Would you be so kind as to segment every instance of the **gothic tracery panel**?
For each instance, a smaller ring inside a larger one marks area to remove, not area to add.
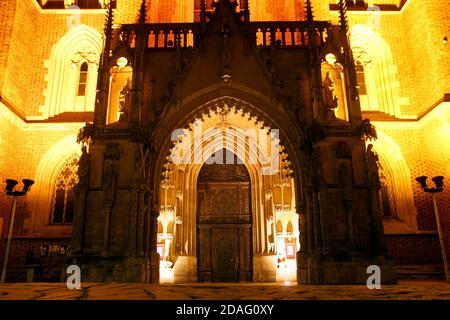
[[[77,171],[78,167],[79,156],[75,154],[68,159],[59,172],[56,179],[55,189],[52,206],[51,224],[69,224],[73,222],[74,214],[74,188],[78,181]]]

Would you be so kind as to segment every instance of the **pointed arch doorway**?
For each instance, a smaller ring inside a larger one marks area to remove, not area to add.
[[[197,267],[198,280],[202,282],[229,282],[252,281],[253,277],[252,244],[252,224],[250,176],[245,166],[239,158],[226,149],[217,151],[214,157],[207,160],[200,171],[197,183],[197,256],[198,260]]]
[[[260,110],[242,100],[226,96],[211,101],[202,106],[200,111],[193,113],[191,120],[173,133],[171,138],[174,142],[165,159],[162,169],[159,197],[161,205],[159,220],[164,226],[162,234],[158,233],[157,246],[161,249],[160,279],[161,283],[187,283],[200,281],[229,282],[234,281],[283,282],[296,280],[296,252],[299,247],[299,224],[296,206],[294,169],[286,148],[281,142],[278,125],[269,123]],[[216,196],[225,198],[224,205],[232,207],[232,198],[241,200],[248,196],[248,202],[235,204],[227,213],[221,213],[211,190],[216,190]],[[213,167],[209,165],[221,155],[223,161],[223,150],[227,150],[224,163],[231,158],[231,164],[240,164],[231,172],[232,166]],[[207,212],[202,216],[199,212],[199,204],[202,200],[205,204],[200,209]],[[279,221],[282,229],[277,234],[275,226]],[[221,220],[220,216],[229,216],[227,221]],[[172,220],[173,230],[167,227]],[[289,221],[293,227],[288,229]],[[202,240],[202,236],[209,240]]]

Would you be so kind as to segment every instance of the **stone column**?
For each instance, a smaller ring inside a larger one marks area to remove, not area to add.
[[[157,221],[159,214],[159,210],[153,204],[150,214],[150,283],[159,283],[159,275],[160,257],[157,251],[157,225],[158,221]]]
[[[86,146],[82,146],[82,154],[79,161],[78,173],[79,183],[74,187],[75,195],[75,214],[73,228],[72,251],[73,255],[82,254],[83,250],[84,227],[85,223],[85,218],[87,202],[87,197],[89,186],[89,182],[90,160],[87,150]]]

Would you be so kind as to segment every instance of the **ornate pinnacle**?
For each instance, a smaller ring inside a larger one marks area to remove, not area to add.
[[[142,0],[139,13],[139,24],[145,24],[146,20],[146,0]]]
[[[341,31],[347,34],[348,30],[347,10],[347,5],[345,0],[339,0],[339,5],[340,21]]]
[[[246,22],[249,22],[250,18],[250,17],[249,0],[244,0],[243,3],[244,17]]]
[[[306,17],[308,22],[312,23],[314,19],[312,8],[311,0],[307,0],[306,3]]]
[[[106,39],[111,39],[112,35],[112,31],[114,15],[113,10],[112,3],[110,0],[110,2],[106,4],[107,14],[106,20],[105,23],[104,32]]]

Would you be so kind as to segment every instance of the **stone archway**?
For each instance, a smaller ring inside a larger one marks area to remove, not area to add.
[[[203,110],[187,128],[176,130],[171,137],[174,144],[166,158],[158,192],[160,207],[158,220],[168,222],[175,221],[173,234],[158,234],[158,246],[167,248],[159,252],[165,252],[160,267],[165,268],[170,265],[172,274],[162,271],[161,282],[188,282],[200,280],[209,281],[210,276],[197,278],[198,260],[197,224],[198,190],[197,182],[205,162],[216,161],[216,152],[226,149],[241,159],[249,175],[250,183],[251,240],[252,254],[246,275],[238,276],[239,280],[270,281],[296,281],[295,251],[299,250],[299,225],[296,209],[295,182],[293,166],[284,146],[280,144],[279,129],[271,127],[258,117],[258,113],[242,109],[234,100],[219,99],[208,104],[208,108]],[[276,233],[275,222],[282,220],[284,227],[280,233]]]

